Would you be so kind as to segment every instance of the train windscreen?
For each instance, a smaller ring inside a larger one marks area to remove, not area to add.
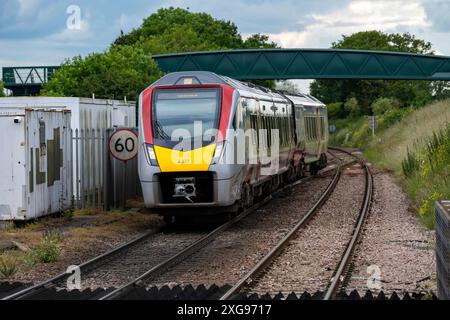
[[[217,129],[220,112],[220,89],[216,88],[193,88],[189,89],[164,89],[156,90],[154,97],[153,110],[153,126],[155,138],[163,140],[177,140],[181,137],[194,139],[201,138],[205,132],[210,129]],[[202,125],[200,130],[198,126],[194,131],[194,123]]]

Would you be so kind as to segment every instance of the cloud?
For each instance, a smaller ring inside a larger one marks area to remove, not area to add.
[[[450,19],[447,17],[450,12],[450,2],[447,0],[430,0],[424,2],[424,7],[428,18],[432,24],[434,29],[439,32],[450,32]]]
[[[57,43],[64,43],[67,45],[83,45],[88,46],[92,45],[92,43],[96,38],[96,36],[90,29],[89,21],[83,18],[80,22],[80,29],[73,29],[65,28],[44,38],[45,42],[46,41]]]
[[[302,30],[309,22],[311,19],[304,14],[308,12],[315,11],[321,12],[325,8],[330,10],[339,8],[345,0],[323,1],[275,0],[210,0],[206,1],[190,0],[167,0],[163,2],[163,7],[175,7],[188,8],[192,12],[205,12],[210,14],[216,18],[233,21],[238,27],[240,32],[246,35],[256,33],[272,33],[281,30]]]
[[[326,47],[330,46],[331,42],[336,40],[343,34],[348,35],[359,31],[368,30],[397,31],[402,29],[421,28],[426,28],[430,26],[423,5],[418,1],[399,0],[395,1],[382,0],[378,1],[363,1],[359,0],[349,2],[345,8],[325,13],[313,13],[308,15],[312,20],[311,24],[307,25],[305,29],[301,31],[284,31],[277,33],[271,33],[269,37],[284,47]]]
[[[35,13],[37,9],[41,6],[42,2],[41,0],[17,0],[19,7],[18,15],[21,16],[29,16]]]
[[[131,1],[89,0],[0,0],[0,66],[28,64],[58,64],[65,58],[96,51],[103,51],[118,36],[121,29],[126,33],[140,25],[143,19],[161,7],[172,6],[186,8],[193,12],[207,12],[215,18],[229,20],[235,23],[244,37],[254,33],[265,33],[284,47],[329,47],[333,41],[340,39],[342,34],[349,35],[357,31],[375,29],[387,32],[409,32],[431,42],[438,53],[450,54],[450,22],[445,15],[450,11],[450,1],[445,0],[375,0],[371,1],[357,0],[309,1],[291,0],[158,0],[135,0]],[[82,12],[82,30],[67,30],[66,25],[67,15],[66,10],[70,4],[80,5]]]

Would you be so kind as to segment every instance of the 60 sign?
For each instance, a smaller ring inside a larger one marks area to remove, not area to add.
[[[112,155],[117,159],[123,161],[127,161],[133,159],[137,154],[137,138],[136,134],[132,131],[128,129],[119,129],[112,134],[109,141],[109,149]]]

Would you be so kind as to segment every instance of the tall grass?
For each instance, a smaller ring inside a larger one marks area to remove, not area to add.
[[[383,130],[378,131],[375,138],[368,141],[363,147],[370,150],[369,154],[374,157],[370,160],[378,163],[381,167],[395,171],[398,174],[402,174],[402,161],[408,156],[408,150],[417,149],[424,145],[432,134],[450,122],[450,100],[446,100],[437,102],[417,110],[407,116],[401,121]]]
[[[374,163],[379,167],[393,171],[412,200],[425,225],[430,228],[434,228],[434,201],[445,198],[450,199],[450,99],[446,99],[416,110],[410,109],[401,115],[396,112],[380,118],[380,125],[376,132],[376,136],[372,138],[367,128],[367,119],[359,120],[339,128],[336,137],[351,136],[347,145],[357,146],[362,148],[367,159]],[[342,142],[344,139],[335,139],[335,142]]]
[[[8,253],[2,253],[4,254],[0,254],[0,278],[7,278],[13,275],[17,272],[18,268],[18,264],[17,260],[12,254]]]
[[[420,160],[417,154],[408,148],[406,158],[402,160],[402,169],[403,173],[406,177],[410,177],[414,175],[418,170],[420,167]]]
[[[413,149],[407,148],[407,152],[405,157],[401,163],[404,177],[403,182],[408,192],[416,202],[420,216],[427,227],[432,229],[435,225],[434,202],[445,198],[450,199],[450,123],[443,128],[438,129],[431,134],[428,138],[422,139],[421,143],[415,143]]]

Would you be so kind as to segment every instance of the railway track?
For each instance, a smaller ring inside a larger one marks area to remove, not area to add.
[[[181,274],[185,272],[189,275],[195,272],[194,264],[187,263],[188,258],[199,252],[204,247],[215,240],[219,241],[219,245],[215,247],[211,246],[202,251],[204,256],[200,253],[196,255],[197,262],[203,263],[207,263],[211,256],[215,256],[213,252],[217,253],[224,248],[218,239],[219,234],[235,225],[245,217],[264,205],[270,200],[286,189],[305,182],[305,178],[288,186],[278,191],[242,214],[235,219],[213,231],[189,247],[173,256],[167,260],[149,270],[126,285],[119,288],[105,295],[102,299],[125,299],[133,296],[133,292],[137,289],[139,290],[143,287],[158,283],[157,278],[163,283],[170,279],[169,270],[177,268],[181,270]],[[316,202],[315,206],[320,206],[332,190],[340,175],[341,162],[339,162],[334,178],[327,188],[323,196]],[[240,245],[232,241],[225,244],[225,249],[229,249],[229,246],[235,247]],[[216,259],[220,259],[218,254]]]
[[[275,247],[262,259],[229,290],[219,300],[227,300],[237,296],[241,292],[245,292],[245,288],[254,286],[261,274],[266,271],[276,258],[280,256],[288,244],[294,239],[298,237],[298,233],[313,217],[318,210],[326,201],[331,194],[334,188],[338,182],[341,175],[340,166],[337,170],[332,182],[322,196],[303,218],[301,218],[298,222],[289,232],[284,238],[279,241]],[[363,160],[358,160],[365,172],[365,190],[363,199],[363,203],[360,209],[357,221],[353,231],[351,239],[347,245],[343,255],[335,271],[331,281],[324,295],[324,300],[328,300],[334,298],[345,278],[344,276],[351,260],[352,254],[355,248],[365,220],[369,211],[373,187],[373,182],[371,172]],[[339,148],[329,148],[342,153],[352,156],[351,153]]]
[[[329,300],[334,298],[345,279],[345,273],[350,264],[352,255],[356,247],[359,238],[362,232],[363,226],[369,213],[373,194],[373,178],[370,170],[366,163],[362,160],[359,161],[365,172],[365,188],[364,199],[359,214],[358,221],[353,232],[351,239],[348,244],[340,262],[339,263],[331,282],[324,296],[324,300]]]
[[[82,281],[82,288],[91,287],[102,287],[102,281],[116,277],[114,286],[122,287],[124,283],[129,283],[130,279],[139,279],[142,274],[148,274],[142,270],[147,271],[150,265],[150,274],[176,263],[186,258],[214,240],[214,237],[261,207],[293,185],[301,184],[313,178],[307,177],[290,185],[278,190],[241,214],[237,217],[208,233],[192,234],[179,234],[173,233],[168,235],[164,233],[164,226],[148,232],[116,248],[78,265]],[[66,282],[72,273],[63,272],[55,276],[39,283],[25,288],[20,288],[1,298],[1,300],[39,299],[40,295],[50,288],[59,288],[63,290],[66,286]],[[127,264],[132,268],[139,266],[138,270],[124,270]],[[164,240],[158,241],[158,237],[164,234]],[[143,257],[152,257],[152,259],[143,259]],[[109,287],[114,287],[110,283]]]
[[[192,244],[192,245],[177,253],[166,260],[156,265],[137,278],[111,292],[107,293],[101,300],[118,299],[123,299],[132,293],[137,288],[141,288],[147,284],[151,284],[153,280],[165,275],[168,271],[182,264],[192,256],[200,252],[205,247],[216,240],[222,234],[242,221],[251,214],[258,210],[290,188],[303,183],[312,179],[312,177],[305,178],[278,190],[242,213],[230,221],[220,226]]]
[[[119,299],[124,297],[142,284],[143,282],[162,274],[172,267],[180,263],[200,250],[214,240],[218,235],[260,208],[279,195],[287,189],[312,179],[312,177],[308,177],[278,190],[266,198],[245,211],[235,218],[194,241],[189,245],[185,245],[184,248],[172,248],[166,251],[168,258],[162,259],[151,262],[152,267],[145,272],[134,278],[130,281],[114,290],[106,290],[104,294],[96,297],[102,300],[111,299]],[[121,263],[123,261],[122,257],[128,252],[135,250],[143,243],[148,242],[153,242],[153,238],[161,232],[161,230],[157,230],[141,236],[117,248],[84,263],[79,266],[84,278],[84,283],[86,283],[86,274],[101,275],[100,270],[109,268],[111,260]],[[69,274],[65,273],[61,273],[55,277],[33,286],[27,288],[8,296],[2,299],[8,300],[11,299],[29,299],[38,298],[40,293],[51,287],[56,287],[61,284],[68,278]],[[339,164],[336,172],[340,172],[340,166]],[[88,277],[88,279],[98,278],[96,276]],[[320,201],[324,201],[325,197],[321,197]],[[129,277],[134,277],[132,273]],[[332,189],[332,183],[329,184]]]
[[[163,227],[151,230],[115,248],[105,253],[95,257],[77,266],[82,274],[87,274],[103,265],[112,259],[116,259],[123,253],[137,246],[144,241],[148,241],[163,230]],[[58,286],[69,278],[72,273],[63,272],[53,277],[34,285],[23,288],[4,297],[0,300],[30,299],[38,296],[49,288]]]

